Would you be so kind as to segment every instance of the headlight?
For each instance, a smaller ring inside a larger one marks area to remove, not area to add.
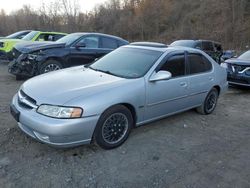
[[[221,66],[222,67],[227,69],[228,68],[228,64],[226,63],[222,63],[220,64]]]
[[[64,107],[60,106],[46,105],[40,105],[38,109],[37,108],[37,112],[43,115],[55,118],[64,119],[76,118],[80,118],[82,116],[83,110],[81,108],[77,107]]]
[[[39,55],[33,54],[28,54],[27,58],[30,60],[35,60],[38,56]]]
[[[0,48],[4,48],[5,45],[4,42],[0,42]]]

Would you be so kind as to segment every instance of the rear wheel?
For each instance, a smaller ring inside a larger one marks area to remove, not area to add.
[[[131,112],[125,107],[121,105],[117,105],[117,106],[112,107],[104,112],[101,116],[97,124],[97,125],[94,136],[95,140],[98,145],[104,149],[112,149],[117,147],[124,143],[128,137],[132,127],[133,123],[133,118]]]
[[[50,72],[62,69],[63,67],[61,63],[56,60],[49,60],[47,61],[43,64],[41,66],[39,72],[41,74]]]
[[[205,100],[201,106],[197,108],[197,111],[200,113],[205,115],[210,114],[214,111],[217,104],[218,96],[218,90],[215,88],[213,88],[208,94]]]

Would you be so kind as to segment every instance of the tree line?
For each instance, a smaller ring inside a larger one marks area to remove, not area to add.
[[[95,7],[91,12],[82,12],[79,7],[79,0],[59,0],[52,3],[44,3],[36,10],[26,4],[19,10],[6,14],[3,9],[0,12],[0,35],[6,35],[19,30],[32,29],[34,30],[72,32],[100,32],[120,36],[130,41],[152,41],[168,43],[178,39],[211,39],[222,43],[225,49],[245,49],[250,43],[250,0],[244,0],[184,0],[112,0]]]

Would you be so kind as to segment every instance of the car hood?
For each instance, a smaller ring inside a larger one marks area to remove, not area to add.
[[[63,105],[69,101],[78,97],[87,98],[88,96],[92,96],[121,85],[124,82],[129,81],[129,79],[120,78],[107,74],[89,69],[80,66],[78,67],[70,68],[54,72],[44,74],[33,78],[27,81],[22,85],[21,89],[30,97],[37,101],[37,105],[44,104]]]
[[[0,39],[0,42],[4,42],[13,43],[19,42],[24,40],[18,39],[11,39],[3,38],[5,39]]]
[[[250,60],[244,60],[236,58],[231,58],[233,59],[229,59],[225,61],[226,63],[240,65],[250,65]]]
[[[16,45],[15,48],[19,51],[23,53],[29,53],[34,52],[39,50],[43,50],[53,48],[60,48],[65,47],[65,43],[49,42],[38,42],[40,41],[35,42],[31,42],[27,41],[28,42],[23,42]]]

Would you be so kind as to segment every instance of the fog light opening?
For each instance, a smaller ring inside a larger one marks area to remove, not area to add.
[[[39,133],[38,133],[34,131],[34,133],[38,139],[39,139],[43,141],[50,142],[49,136]]]

